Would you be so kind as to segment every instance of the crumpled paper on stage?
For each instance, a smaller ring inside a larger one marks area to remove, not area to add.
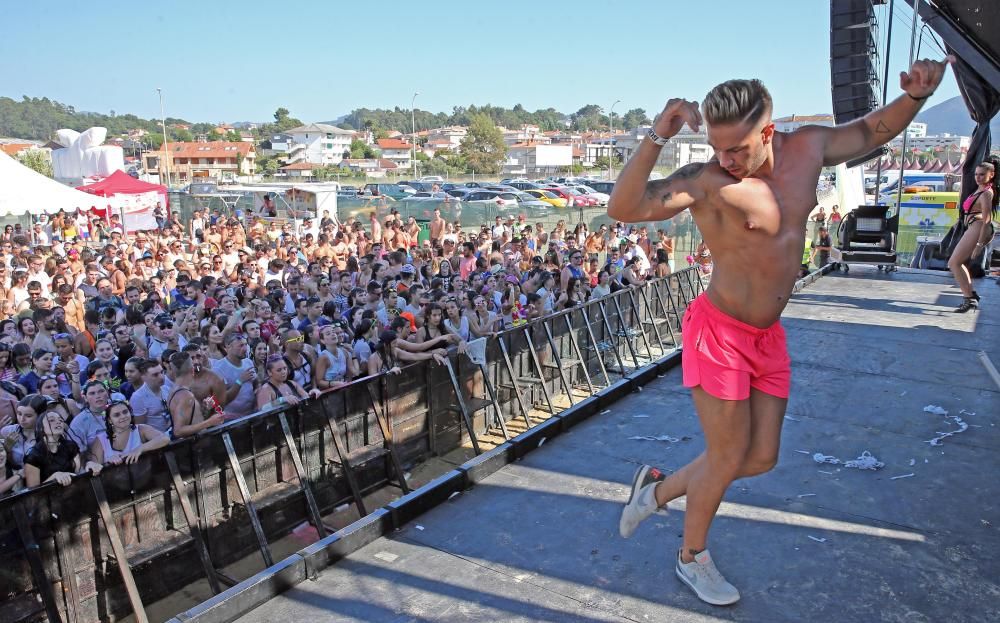
[[[638,440],[659,441],[663,441],[671,443],[676,443],[682,440],[680,438],[674,437],[667,435],[660,435],[658,436],[632,436],[628,438],[631,440]]]
[[[840,465],[846,468],[850,468],[864,470],[877,470],[884,467],[884,463],[879,460],[866,450],[858,458],[850,460],[843,461],[831,455],[825,455],[821,453],[814,453],[812,456],[815,462],[821,464],[827,463],[831,464]]]

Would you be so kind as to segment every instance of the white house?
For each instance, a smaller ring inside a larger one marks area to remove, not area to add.
[[[908,136],[907,141],[907,150],[932,151],[938,148],[945,150],[949,149],[957,152],[962,149],[968,149],[971,139],[967,136],[962,136],[945,133],[935,135],[927,135],[918,137]],[[902,136],[900,135],[893,139],[890,143],[891,147],[902,147]]]
[[[711,159],[714,152],[707,142],[707,138],[705,132],[692,132],[686,129],[670,138],[662,148],[654,166],[667,168],[672,170],[691,163],[706,162]],[[649,126],[641,126],[614,137],[614,147],[622,162],[626,162],[638,147],[647,134]],[[606,145],[606,140],[589,146],[599,155],[607,156]]]
[[[344,166],[355,172],[364,173],[367,178],[384,178],[388,172],[397,170],[396,164],[386,159],[345,159],[342,166]]]
[[[530,175],[557,172],[560,168],[572,166],[573,161],[573,148],[570,144],[560,145],[552,145],[520,143],[508,147],[507,161],[503,165],[505,173],[517,175]]]
[[[339,164],[343,158],[344,152],[349,151],[355,132],[326,124],[313,123],[290,129],[285,134],[291,135],[293,144],[300,144],[305,146],[305,150],[301,155],[299,159],[310,163],[323,165],[334,164]]]
[[[377,147],[381,152],[381,158],[392,162],[400,169],[406,169],[411,167],[411,161],[413,145],[411,143],[395,138],[377,139]]]
[[[794,115],[774,119],[775,129],[780,132],[791,132],[805,125],[818,125],[831,127],[835,125],[834,116],[830,114],[810,115]]]
[[[462,126],[448,126],[440,128],[432,129],[427,132],[427,143],[435,142],[443,149],[445,141],[451,145],[448,149],[457,152],[462,139],[466,136],[467,132],[466,128]]]

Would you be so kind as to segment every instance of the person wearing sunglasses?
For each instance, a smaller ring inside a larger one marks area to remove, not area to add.
[[[313,378],[314,364],[312,353],[306,349],[305,336],[302,332],[296,329],[287,329],[279,335],[283,346],[283,354],[290,369],[290,378],[300,385],[306,392],[313,387]]]
[[[175,324],[172,318],[169,314],[163,314],[155,320],[150,328],[152,335],[150,336],[147,356],[152,359],[160,359],[165,349],[172,349],[178,351],[187,345],[187,340],[175,331]]]
[[[169,442],[169,438],[163,433],[148,425],[135,422],[130,404],[124,401],[112,401],[105,412],[105,431],[100,432],[90,447],[90,455],[95,463],[103,465],[135,464],[143,453],[165,447]]]

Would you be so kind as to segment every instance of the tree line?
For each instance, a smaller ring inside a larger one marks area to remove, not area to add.
[[[451,113],[440,112],[436,113],[415,108],[411,124],[411,110],[397,107],[390,109],[376,109],[360,108],[354,110],[338,123],[346,129],[358,130],[411,132],[414,125],[417,131],[447,126],[470,126],[475,117],[482,115],[490,118],[495,125],[509,128],[518,128],[523,125],[537,125],[543,131],[563,130],[594,131],[608,129],[611,121],[603,108],[595,104],[589,104],[570,114],[564,114],[551,107],[530,112],[518,103],[512,108],[488,105],[482,106],[471,105],[454,107]],[[644,109],[635,108],[623,113],[614,113],[614,126],[620,129],[651,123]]]
[[[112,110],[108,114],[78,111],[72,106],[45,98],[23,96],[21,100],[0,96],[0,136],[45,141],[52,138],[56,129],[67,128],[79,131],[98,126],[107,128],[109,137],[119,136],[133,129],[144,129],[148,134],[141,140],[149,147],[158,148],[162,142],[162,130],[159,120],[141,118],[132,114],[117,114]],[[476,117],[487,116],[495,125],[510,128],[517,128],[524,124],[537,125],[543,131],[559,130],[592,131],[607,129],[611,120],[599,105],[589,104],[570,114],[564,114],[551,107],[530,112],[518,103],[512,108],[488,105],[482,106],[454,107],[450,113],[415,110],[414,115],[417,131],[452,125],[470,126]],[[411,131],[410,110],[397,108],[391,109],[356,109],[338,123],[346,129],[368,130],[377,135],[393,130],[406,133]],[[211,140],[239,140],[238,133],[221,134],[214,123],[192,122],[169,116],[166,120],[168,137],[172,141],[190,141],[199,135],[205,135]],[[274,121],[262,124],[255,133],[258,138],[285,131],[303,123],[292,116],[287,108],[279,107],[274,114]],[[613,119],[615,128],[627,128],[650,123],[649,118],[643,109],[635,108],[622,114],[616,113]],[[189,129],[171,127],[179,124],[186,125]]]

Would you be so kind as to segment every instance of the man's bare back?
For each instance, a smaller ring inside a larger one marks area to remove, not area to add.
[[[713,255],[714,269],[707,295],[719,309],[731,316],[754,326],[765,328],[777,321],[788,300],[798,274],[805,240],[804,234],[807,216],[816,204],[816,188],[822,165],[821,155],[806,131],[788,134],[774,133],[774,169],[768,178],[747,177],[740,179],[731,176],[715,159],[705,164],[690,164],[678,171],[698,180],[707,193],[690,207],[693,218]],[[648,193],[657,187],[657,182],[650,182]]]

